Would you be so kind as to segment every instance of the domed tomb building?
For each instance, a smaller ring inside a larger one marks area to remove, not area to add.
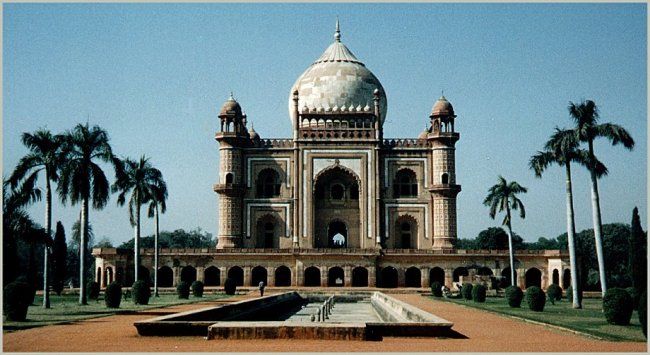
[[[435,101],[428,117],[422,114],[429,127],[413,139],[384,139],[383,125],[388,113],[388,100],[381,82],[342,42],[337,22],[334,42],[298,77],[288,94],[288,115],[294,131],[290,139],[269,139],[248,128],[247,118],[238,102],[230,95],[218,113],[219,172],[213,190],[218,194],[219,212],[218,242],[214,249],[161,249],[158,271],[158,286],[171,287],[182,281],[202,280],[207,286],[221,286],[227,277],[232,278],[241,286],[256,286],[261,280],[270,286],[367,287],[429,287],[431,282],[438,281],[452,288],[459,282],[484,282],[491,288],[510,283],[508,250],[457,250],[457,195],[462,191],[455,174],[456,146],[461,135],[456,131],[454,107],[444,96]],[[567,256],[557,251],[517,251],[517,283],[522,287],[534,285],[545,287],[554,282],[566,287],[569,279]],[[128,280],[132,273],[132,256],[117,249],[94,249],[97,260],[97,279],[104,286],[121,272],[122,279]],[[144,275],[153,275],[153,250],[142,249]]]

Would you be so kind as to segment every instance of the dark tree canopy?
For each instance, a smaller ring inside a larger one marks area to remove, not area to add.
[[[188,232],[183,229],[177,229],[172,232],[168,231],[161,231],[159,239],[159,248],[213,248],[216,246],[216,242],[213,238],[211,233],[203,231],[199,228]],[[154,236],[152,235],[140,238],[140,248],[154,248]],[[121,244],[119,248],[133,249],[134,240],[130,238],[130,240]]]
[[[59,296],[64,287],[64,283],[66,278],[67,266],[67,247],[64,227],[60,221],[57,221],[56,230],[54,240],[54,244],[52,250],[52,264],[53,266],[52,277],[53,275],[52,284],[53,289]]]
[[[504,229],[500,227],[489,227],[489,228],[480,232],[476,239],[476,246],[478,249],[499,250],[508,250],[508,235]],[[523,238],[513,232],[513,249],[518,250],[525,249],[524,245]]]

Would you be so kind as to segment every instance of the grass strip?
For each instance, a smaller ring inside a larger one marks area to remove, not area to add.
[[[188,299],[179,299],[176,294],[162,294],[158,297],[151,297],[148,305],[135,305],[132,299],[122,300],[119,308],[115,309],[106,307],[102,296],[97,300],[88,300],[88,305],[80,305],[78,301],[79,295],[60,295],[52,294],[50,297],[50,308],[46,309],[42,307],[42,296],[36,295],[33,305],[29,307],[26,321],[20,322],[3,320],[3,331],[12,331],[50,325],[68,323],[80,320],[108,316],[118,314],[132,314],[140,311],[177,305],[219,300],[230,296],[223,294],[208,295],[206,294],[202,297],[194,297],[192,296]]]
[[[505,298],[488,297],[485,303],[479,303],[458,298],[432,298],[438,301],[449,302],[524,320],[528,320],[553,326],[609,341],[623,341],[646,342],[646,339],[643,335],[637,312],[633,312],[630,324],[626,326],[608,324],[602,311],[602,299],[583,299],[582,309],[573,309],[571,303],[565,300],[556,301],[554,305],[547,301],[543,312],[535,312],[529,309],[524,299],[520,308],[511,308]]]

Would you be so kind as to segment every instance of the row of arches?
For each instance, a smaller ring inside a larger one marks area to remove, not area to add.
[[[279,287],[293,286],[294,275],[289,267],[283,265],[276,268],[273,273],[273,284],[269,283],[269,276],[267,268],[260,266],[253,267],[250,271],[250,281],[245,283],[244,268],[239,266],[229,267],[224,276],[219,267],[213,266],[208,267],[203,270],[202,280],[206,286],[222,286],[226,277],[234,280],[237,286],[256,286],[262,281],[267,285]],[[360,266],[349,269],[350,275],[346,275],[345,269],[340,266],[327,267],[310,266],[305,269],[301,286],[312,287],[342,287],[346,286],[359,287],[366,287],[371,286],[371,280],[368,268]],[[423,272],[420,268],[414,266],[399,270],[391,266],[376,269],[376,287],[395,288],[401,284],[408,288],[429,287],[424,283]],[[97,281],[104,279],[104,286],[115,280],[127,284],[128,280],[124,279],[124,270],[120,267],[114,272],[111,266],[105,268],[103,275],[101,267],[97,271]],[[176,287],[173,269],[168,266],[158,268],[158,287]],[[526,270],[524,277],[524,288],[535,286],[542,287],[542,271],[537,268],[533,267]],[[192,266],[186,266],[180,269],[179,281],[191,283],[198,279],[198,270]],[[428,270],[428,283],[437,281],[444,285],[447,281],[444,268],[434,267]],[[568,269],[564,270],[561,281],[559,270],[555,269],[552,273],[552,283],[562,285],[566,289],[570,284],[570,273]],[[469,269],[465,267],[458,267],[453,269],[451,281],[455,283],[470,275]],[[499,288],[510,285],[510,268],[506,267],[501,272]],[[493,277],[494,273],[492,269],[485,267],[479,267],[473,274],[480,276]],[[140,271],[141,279],[153,281],[149,269],[141,266]],[[403,283],[400,282],[400,273],[403,273]],[[517,274],[515,270],[515,279]]]

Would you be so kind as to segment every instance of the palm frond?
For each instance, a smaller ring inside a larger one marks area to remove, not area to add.
[[[622,143],[624,147],[631,150],[634,146],[635,142],[629,133],[621,126],[616,124],[610,123],[606,123],[595,126],[596,137],[603,137],[609,139],[613,145],[618,145],[616,144]]]

